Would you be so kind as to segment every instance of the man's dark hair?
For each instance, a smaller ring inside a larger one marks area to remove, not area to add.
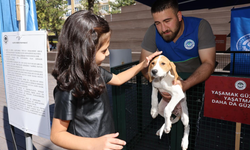
[[[177,12],[179,11],[178,2],[177,0],[156,0],[151,7],[151,11],[152,15],[154,13],[160,12],[166,9],[171,8]]]

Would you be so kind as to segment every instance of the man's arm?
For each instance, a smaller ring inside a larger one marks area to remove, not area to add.
[[[142,49],[140,57],[140,62],[144,61],[144,59],[152,54],[152,52],[150,52],[144,49]],[[145,68],[141,70],[141,71],[143,75],[146,79],[150,79],[148,77],[148,72],[147,74],[148,70],[148,67]]]
[[[185,91],[192,87],[193,86],[204,81],[214,72],[215,66],[215,60],[216,56],[215,47],[210,47],[212,48],[208,48],[200,50],[199,49],[199,54],[201,62],[202,63],[200,67],[199,66],[193,74],[187,79],[183,81],[181,81],[183,91]]]

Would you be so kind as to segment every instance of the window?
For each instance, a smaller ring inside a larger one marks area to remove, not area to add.
[[[79,7],[75,7],[75,12],[80,10],[80,8]]]
[[[67,0],[69,6],[70,4],[71,6],[71,0]]]
[[[102,5],[102,9],[106,11],[109,11],[109,5]]]
[[[75,0],[75,4],[80,4],[81,2],[81,0]]]
[[[109,1],[107,0],[101,0],[102,3],[107,3]]]
[[[71,9],[68,9],[65,15],[66,15],[66,17],[70,16],[71,14]]]

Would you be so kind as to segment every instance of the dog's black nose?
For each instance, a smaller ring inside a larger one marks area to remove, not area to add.
[[[154,76],[158,71],[157,69],[156,69],[154,69],[151,71]]]

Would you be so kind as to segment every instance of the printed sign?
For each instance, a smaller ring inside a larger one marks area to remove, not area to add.
[[[231,77],[219,76],[211,76],[205,83],[205,95],[204,112],[204,116],[207,117],[229,121],[237,122],[245,124],[250,124],[250,78]]]
[[[43,137],[49,139],[50,137],[50,123],[49,104],[48,85],[47,62],[47,52],[46,47],[47,39],[46,41],[47,36],[45,31],[26,31],[22,32],[2,32],[3,46],[3,66],[5,85],[6,97],[8,109],[9,123],[14,126],[27,133]]]

